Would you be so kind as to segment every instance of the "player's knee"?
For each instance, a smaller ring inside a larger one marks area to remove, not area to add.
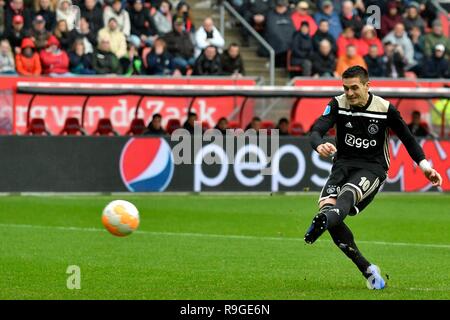
[[[360,202],[362,198],[363,194],[362,190],[360,188],[353,184],[345,184],[341,189],[339,193],[338,197],[342,197],[345,193],[346,196],[352,196],[354,204],[356,204]]]

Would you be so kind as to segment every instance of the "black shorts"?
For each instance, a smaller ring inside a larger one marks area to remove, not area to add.
[[[384,183],[387,175],[380,176],[366,169],[340,165],[334,165],[329,178],[322,190],[320,195],[319,202],[328,198],[337,198],[340,192],[348,189],[355,193],[356,204],[350,211],[349,215],[354,215],[362,211],[374,198],[377,193]]]

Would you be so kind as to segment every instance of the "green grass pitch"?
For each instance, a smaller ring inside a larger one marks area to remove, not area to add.
[[[354,265],[334,246],[327,233],[314,245],[305,245],[302,238],[316,210],[316,195],[289,196],[275,195],[163,195],[114,197],[100,196],[1,196],[0,227],[1,240],[0,263],[0,299],[283,299],[450,299],[450,198],[447,194],[424,195],[381,195],[362,213],[345,221],[353,230],[360,249],[370,261],[380,266],[383,274],[389,276],[387,289],[380,291],[368,290],[364,279]],[[133,202],[141,212],[141,224],[137,233],[125,238],[111,236],[101,225],[101,212],[106,203],[116,198],[122,198]],[[81,271],[81,290],[69,290],[66,285],[67,277],[66,270],[69,265],[78,265]]]

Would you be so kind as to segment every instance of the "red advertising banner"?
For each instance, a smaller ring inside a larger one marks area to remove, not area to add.
[[[137,116],[148,123],[154,113],[160,113],[163,117],[163,127],[169,119],[178,119],[183,123],[186,119],[188,108],[197,113],[200,121],[207,123],[211,128],[215,125],[220,117],[228,117],[232,115],[234,110],[239,107],[244,98],[225,97],[215,98],[195,98],[191,105],[191,98],[151,97],[146,97],[140,101],[138,96],[111,96],[107,97],[97,96],[89,97],[83,114],[83,106],[86,96],[60,96],[38,95],[33,98],[31,94],[16,94],[14,104],[14,126],[15,132],[20,134],[25,132],[27,127],[27,121],[32,118],[44,118],[48,129],[53,134],[57,134],[62,130],[66,117],[77,117],[82,123],[88,134],[95,132],[99,118],[110,118],[114,128],[122,135],[129,129],[130,122],[135,116],[138,107]],[[46,82],[78,82],[94,84],[98,83],[145,84],[160,84],[237,85],[256,85],[255,79],[251,78],[234,79],[230,78],[100,78],[96,77],[84,78],[32,78],[4,77],[0,89],[4,91],[14,88],[17,81]],[[252,112],[250,107],[247,112]]]
[[[432,187],[430,182],[426,178],[420,169],[410,157],[404,145],[399,141],[390,140],[390,157],[391,161],[387,180],[387,184],[400,183],[400,191],[404,192],[421,191],[426,191]],[[440,140],[422,140],[421,144],[428,160],[441,175],[443,179],[442,190],[446,191],[450,191],[450,141]]]

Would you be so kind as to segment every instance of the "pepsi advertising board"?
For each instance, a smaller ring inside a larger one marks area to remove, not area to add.
[[[162,192],[166,191],[181,192],[240,192],[244,191],[283,192],[320,191],[325,183],[331,169],[332,164],[330,159],[322,159],[311,148],[307,138],[289,137],[280,137],[277,149],[267,149],[257,143],[236,144],[230,149],[215,143],[202,142],[197,146],[193,138],[188,149],[180,149],[180,141],[172,141],[170,137],[145,137],[139,138],[117,137],[33,137],[7,136],[0,139],[0,165],[1,171],[0,192]],[[428,158],[443,177],[443,184],[441,189],[432,188],[417,166],[413,163],[404,147],[399,141],[391,140],[390,144],[391,158],[391,167],[383,191],[450,191],[450,141],[422,140],[421,144]]]

